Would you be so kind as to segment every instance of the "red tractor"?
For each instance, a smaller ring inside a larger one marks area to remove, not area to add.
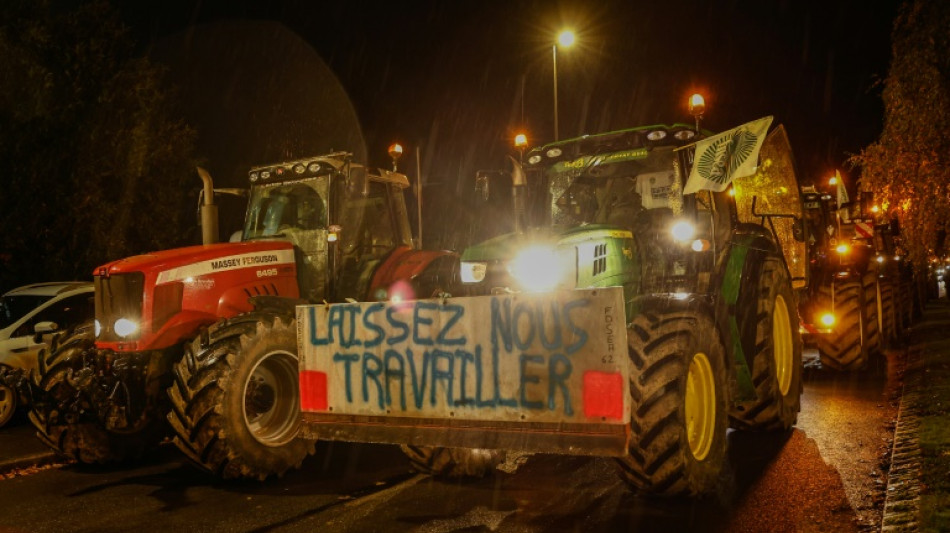
[[[30,416],[41,438],[63,455],[84,462],[103,462],[136,457],[165,438],[170,424],[176,445],[196,464],[224,478],[247,477],[260,479],[298,467],[314,445],[298,437],[299,420],[298,365],[295,352],[265,349],[276,338],[296,339],[295,305],[307,303],[427,298],[450,286],[457,270],[457,257],[449,252],[414,250],[403,193],[410,183],[404,174],[382,170],[372,174],[343,152],[251,168],[248,209],[241,242],[201,245],[146,254],[111,262],[94,270],[96,320],[55,339],[48,351],[41,352],[30,392],[36,400]]]

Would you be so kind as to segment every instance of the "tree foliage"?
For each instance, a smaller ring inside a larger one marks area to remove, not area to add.
[[[892,55],[888,75],[884,82],[885,123],[880,139],[862,151],[853,161],[862,168],[861,187],[872,191],[888,212],[900,218],[904,241],[915,264],[921,266],[936,252],[940,253],[939,235],[944,235],[950,221],[950,95],[950,3],[925,0],[908,0],[902,7],[895,21],[892,34]]]
[[[193,154],[195,132],[174,114],[172,94],[163,82],[163,69],[134,53],[134,41],[106,1],[56,2],[52,0],[7,0],[0,16],[0,115],[0,174],[3,185],[0,195],[0,290],[24,283],[62,279],[89,279],[93,268],[106,261],[185,243],[196,224],[191,214],[195,201],[189,190],[195,186]]]

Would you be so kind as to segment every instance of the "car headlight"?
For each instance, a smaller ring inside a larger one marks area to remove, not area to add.
[[[671,233],[674,239],[679,242],[686,242],[692,240],[695,235],[695,229],[694,225],[687,221],[682,220],[675,223],[671,228]]]
[[[554,247],[538,245],[527,248],[520,252],[508,265],[508,271],[525,290],[533,292],[541,292],[551,290],[557,287],[564,278],[565,270]]]
[[[113,328],[114,332],[120,337],[125,338],[135,333],[138,329],[138,324],[134,321],[124,318],[120,318],[115,321]]]
[[[487,263],[483,262],[460,262],[460,278],[463,283],[478,283],[484,280],[487,272]]]

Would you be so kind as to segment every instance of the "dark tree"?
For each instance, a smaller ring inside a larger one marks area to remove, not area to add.
[[[903,5],[895,21],[892,36],[892,56],[887,78],[884,82],[885,125],[879,140],[862,151],[853,161],[862,168],[861,186],[875,193],[888,213],[899,216],[905,242],[914,263],[920,267],[933,255],[937,246],[937,236],[946,230],[950,221],[950,126],[950,3],[924,0],[910,0]]]
[[[131,37],[107,1],[57,2],[46,0],[9,0],[0,13],[0,103],[0,173],[3,185],[0,195],[0,290],[24,283],[62,279],[90,279],[93,267],[110,260],[189,242],[194,232],[194,190],[196,186],[193,151],[195,132],[175,114],[170,91],[163,82],[164,70],[143,57],[136,57]]]

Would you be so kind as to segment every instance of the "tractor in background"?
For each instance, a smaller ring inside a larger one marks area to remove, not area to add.
[[[809,268],[812,281],[800,299],[803,337],[818,348],[822,365],[837,370],[851,371],[864,368],[871,357],[885,345],[896,341],[910,322],[913,308],[909,266],[903,258],[899,243],[900,236],[897,222],[880,215],[869,192],[859,192],[858,201],[839,204],[837,195],[818,191],[814,186],[802,187],[810,255]]]

